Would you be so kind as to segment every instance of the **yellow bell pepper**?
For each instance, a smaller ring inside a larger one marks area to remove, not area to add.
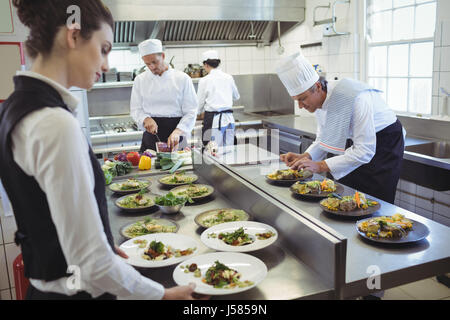
[[[151,168],[151,158],[147,156],[142,155],[140,158],[139,165],[139,170],[150,170]]]

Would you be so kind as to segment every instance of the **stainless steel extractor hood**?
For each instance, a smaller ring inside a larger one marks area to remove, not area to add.
[[[104,0],[105,4],[109,7],[116,21],[114,47],[134,46],[147,38],[159,38],[166,47],[173,46],[248,45],[267,45],[274,41],[278,38],[278,25],[281,35],[305,20],[305,0],[161,0]]]

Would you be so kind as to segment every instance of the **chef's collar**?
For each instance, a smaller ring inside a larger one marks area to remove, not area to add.
[[[148,70],[154,78],[161,79],[163,79],[164,78],[174,70],[170,65],[168,65],[168,69],[162,73],[164,74],[160,75],[162,76],[153,74],[150,69]]]
[[[67,106],[71,112],[75,112],[76,108],[79,104],[79,100],[67,89],[55,81],[41,74],[35,72],[29,71],[17,71],[16,76],[25,76],[37,79],[42,81],[46,83],[56,90],[61,96],[64,102]]]

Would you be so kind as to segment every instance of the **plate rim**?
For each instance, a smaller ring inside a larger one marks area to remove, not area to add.
[[[132,238],[128,236],[126,236],[124,232],[125,228],[131,226],[131,225],[141,221],[144,221],[144,219],[140,219],[133,222],[122,225],[122,226],[119,230],[119,234],[123,237],[129,240],[131,239],[135,239],[137,237]],[[151,218],[153,220],[164,220],[168,221],[172,223],[176,226],[176,231],[171,233],[176,233],[179,231],[180,227],[178,223],[177,222],[170,219],[160,218],[154,218],[148,217]],[[156,234],[154,233],[148,233],[151,234]],[[164,232],[167,233],[169,232]],[[161,233],[160,231],[159,233]]]
[[[179,260],[177,259],[184,258],[184,257],[173,258],[177,261],[176,262],[170,261],[170,263],[158,266],[146,266],[138,265],[130,263],[127,259],[122,258],[127,264],[140,268],[146,268],[150,269],[167,267],[182,263],[186,260],[196,256],[196,252],[200,251],[199,250],[199,244],[200,244],[197,240],[190,236],[184,234],[176,233],[155,233],[153,234],[149,234],[136,237],[128,240],[121,243],[119,247],[123,250],[126,251],[122,247],[123,244],[130,241],[139,240],[139,238],[150,237],[148,236],[165,235],[169,235],[175,237],[183,237],[188,238],[193,241],[196,245],[197,250],[194,251],[192,255],[186,256],[185,255],[186,259]],[[149,261],[144,259],[143,259],[145,261]]]
[[[189,184],[195,183],[199,179],[198,175],[197,175],[193,173],[189,173],[184,175],[189,175],[195,177],[195,180],[191,182],[182,183],[178,184],[170,184],[162,182],[161,179],[162,179],[166,177],[174,175],[172,174],[168,175],[164,175],[164,176],[159,178],[158,181],[161,184],[165,186],[175,187],[179,186],[183,186]]]
[[[430,235],[430,231],[428,227],[425,224],[413,219],[411,219],[405,216],[405,218],[411,221],[416,224],[418,224],[426,228],[426,235],[418,239],[406,241],[393,241],[382,239],[378,239],[367,237],[364,232],[360,231],[358,227],[358,224],[364,221],[374,218],[375,217],[371,217],[363,219],[356,221],[355,226],[358,233],[361,237],[367,240],[378,243],[385,244],[393,245],[398,244],[404,244],[413,243],[421,241],[425,239]],[[388,217],[384,215],[379,217]],[[408,235],[410,234],[409,232]]]
[[[198,217],[202,215],[213,211],[224,210],[239,210],[243,211],[246,215],[247,216],[247,220],[239,220],[242,221],[249,221],[251,217],[249,213],[242,209],[228,208],[220,208],[216,209],[213,209],[202,212],[198,214],[194,217],[194,222],[199,226],[205,228],[211,228],[200,224],[199,220],[198,222]]]
[[[119,209],[126,211],[136,211],[134,212],[140,211],[147,210],[157,205],[156,204],[154,200],[155,199],[152,199],[153,203],[153,205],[144,207],[136,208],[126,208],[119,205],[118,202],[119,201],[124,198],[130,196],[132,196],[137,194],[139,193],[135,193],[131,194],[127,194],[120,197],[115,200],[114,203]]]
[[[344,186],[335,182],[336,188],[337,189],[333,192],[326,193],[322,194],[302,194],[295,192],[294,188],[293,190],[293,184],[290,188],[290,191],[295,195],[301,197],[317,199],[322,198],[327,198],[330,194],[334,193],[339,194],[339,195],[345,191],[345,190]]]
[[[374,211],[363,214],[353,215],[347,213],[358,212],[365,209],[354,210],[350,211],[344,211],[340,210],[336,211],[333,211],[327,208],[320,203],[325,200],[327,199],[325,198],[319,202],[319,206],[320,206],[322,210],[328,213],[333,214],[336,216],[345,217],[363,217],[367,216],[372,215],[376,212],[381,209],[381,203],[372,199],[368,198],[366,199],[372,201],[377,202],[377,205],[370,207],[366,210],[372,209]],[[373,209],[378,208],[375,210]],[[364,211],[360,212],[363,213],[363,212]]]
[[[210,253],[206,253],[195,256],[185,260],[177,265],[174,269],[173,274],[172,272],[172,277],[174,281],[177,285],[186,285],[179,283],[175,280],[175,274],[182,272],[176,270],[182,270],[180,266],[188,263],[190,259],[198,258],[205,256],[216,256],[221,254],[232,255],[238,255],[240,256],[245,254],[246,258],[254,260],[257,263],[264,267],[264,276],[258,281],[260,282],[255,283],[251,286],[243,288],[237,288],[242,290],[227,291],[227,289],[220,289],[212,287],[210,289],[222,290],[224,291],[218,291],[214,293],[208,293],[196,291],[198,290],[198,285],[194,290],[196,293],[209,295],[220,296],[240,293],[254,288],[258,286],[261,282],[265,280],[268,274],[268,268],[266,264],[260,259],[250,254],[239,252],[214,252]],[[239,257],[237,257],[236,261],[239,261]],[[218,259],[219,258],[214,258],[210,260]],[[195,264],[195,261],[191,262]],[[211,266],[212,264],[215,262],[211,262]]]
[[[210,185],[205,184],[201,184],[191,183],[192,185],[207,186],[210,191],[210,193],[205,195],[195,197],[191,197],[191,199],[202,199],[208,197],[214,193],[215,191],[214,187]],[[190,184],[186,184],[188,185],[179,185],[170,190],[170,192],[173,192],[175,189],[185,187]]]
[[[117,180],[119,181],[114,181],[108,185],[109,190],[115,193],[120,194],[130,194],[138,192],[140,190],[142,190],[142,188],[130,190],[115,190],[111,189],[111,187],[114,183],[115,184],[128,180]],[[148,183],[148,186],[146,188],[151,186],[152,184],[153,183],[149,180],[145,180],[137,179],[137,181],[144,182]]]
[[[247,220],[245,221],[236,221],[223,223],[215,225],[204,230],[201,234],[200,239],[205,246],[209,248],[217,251],[228,252],[239,252],[243,253],[247,252],[251,252],[263,249],[273,244],[277,241],[279,232],[273,227],[267,224],[256,221],[251,221]],[[221,226],[226,227],[227,224],[239,224],[244,223],[256,224],[270,231],[275,231],[275,237],[272,237],[271,241],[266,242],[264,246],[256,248],[249,247],[252,245],[239,247],[237,246],[230,246],[230,249],[234,248],[239,249],[230,251],[222,249],[224,248],[213,247],[209,245],[204,241],[204,237],[207,238],[207,234],[212,231],[210,229]],[[238,250],[243,249],[245,250]]]
[[[313,172],[309,172],[311,173],[310,176],[296,179],[284,180],[279,180],[273,179],[269,177],[269,174],[266,175],[266,179],[267,179],[272,182],[277,183],[286,183],[286,184],[291,182],[294,183],[301,181],[304,181],[309,179],[314,176],[314,174]]]

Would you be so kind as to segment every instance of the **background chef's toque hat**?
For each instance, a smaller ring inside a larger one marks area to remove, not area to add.
[[[157,53],[162,53],[163,51],[162,44],[160,40],[156,39],[149,39],[144,41],[139,44],[139,50],[141,57],[152,54]]]
[[[219,55],[217,51],[213,50],[209,50],[207,51],[202,53],[202,60],[201,62],[208,60],[217,60],[219,59]]]
[[[283,84],[287,90],[290,96],[294,97],[303,93],[312,87],[320,78],[318,74],[315,70],[311,63],[302,55],[299,53],[298,53],[283,59],[277,64],[276,69],[278,76]]]

